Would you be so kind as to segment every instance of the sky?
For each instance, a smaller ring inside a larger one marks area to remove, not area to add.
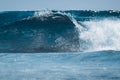
[[[120,0],[0,0],[0,11],[14,11],[18,10],[16,11],[21,10],[19,11],[24,10],[42,10],[46,9],[53,10],[72,10],[70,9],[75,10],[113,10],[111,9],[116,10],[120,10]]]

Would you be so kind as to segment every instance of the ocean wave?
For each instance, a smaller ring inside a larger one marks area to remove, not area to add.
[[[119,36],[120,27],[119,25],[120,21],[119,17],[120,13],[119,11],[114,11],[110,10],[112,11],[28,11],[4,12],[0,13],[0,20],[1,18],[0,25],[0,52],[69,52],[88,51],[93,51],[112,50],[120,50],[120,45],[119,47],[120,41]]]
[[[70,20],[68,16],[55,13],[51,13],[44,16],[35,16],[18,21],[5,25],[0,27],[0,36],[1,53],[2,51],[9,52],[43,52],[53,52],[72,51],[77,51],[74,49],[77,49],[78,45],[77,45],[79,40],[78,39],[80,38],[77,38],[78,33],[75,31],[77,31],[75,27],[73,26],[75,26],[71,20]]]

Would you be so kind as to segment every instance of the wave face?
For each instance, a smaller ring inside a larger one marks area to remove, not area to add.
[[[87,51],[91,51],[110,50],[120,50],[120,31],[120,11],[111,11],[113,10],[107,11],[76,11],[70,10],[72,11],[15,11],[1,12],[0,15],[0,52],[70,52]]]

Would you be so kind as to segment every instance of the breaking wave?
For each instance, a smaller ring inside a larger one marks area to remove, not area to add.
[[[96,51],[103,50],[120,50],[120,20],[118,19],[106,19],[102,20],[97,20],[87,21],[83,22],[84,26],[85,26],[85,30],[80,33],[80,39],[86,42],[85,43],[85,44],[83,43],[84,46],[87,46],[87,50],[91,51],[95,51],[98,50]]]
[[[0,52],[69,52],[88,51],[92,51],[111,50],[120,50],[120,21],[119,17],[120,13],[119,11],[97,11],[99,12],[93,11],[25,11],[21,12],[17,11],[19,12],[4,12],[0,13]],[[108,14],[106,15],[102,15],[106,13]]]

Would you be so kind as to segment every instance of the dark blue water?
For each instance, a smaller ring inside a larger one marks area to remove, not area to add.
[[[111,10],[107,11],[87,11],[72,10],[68,11],[7,11],[0,13],[0,80],[56,80],[120,80],[120,24],[120,11],[115,11]]]

